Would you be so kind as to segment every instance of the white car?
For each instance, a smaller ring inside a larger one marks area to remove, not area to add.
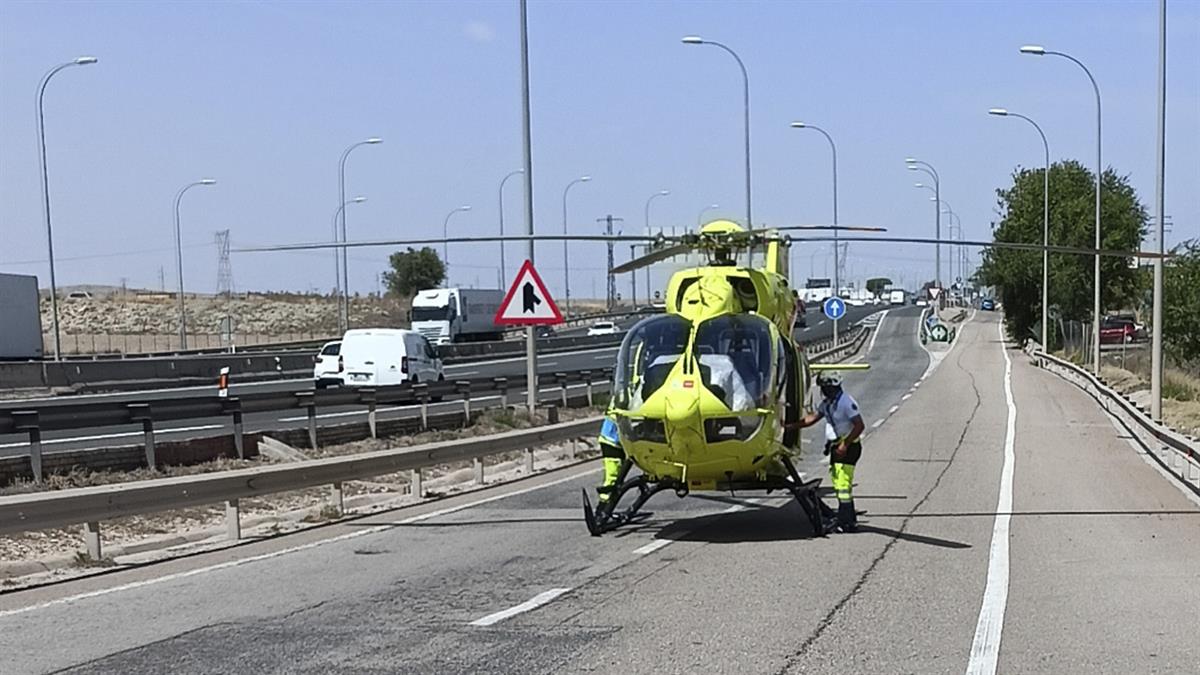
[[[619,330],[615,323],[611,321],[599,321],[594,324],[587,330],[587,336],[612,335],[618,334]]]
[[[355,329],[347,331],[342,339],[339,357],[343,361],[342,381],[345,386],[382,386],[400,384],[406,382],[435,382],[445,379],[442,360],[428,340],[417,331],[398,329],[377,328],[373,329]]]
[[[343,362],[340,356],[341,340],[326,343],[316,355],[313,375],[315,387],[319,389],[332,384],[339,385],[343,384],[342,375]]]

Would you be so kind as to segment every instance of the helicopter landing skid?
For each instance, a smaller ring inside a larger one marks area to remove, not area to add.
[[[585,522],[591,535],[597,536],[650,515],[639,511],[650,498],[662,490],[680,488],[677,484],[667,481],[650,482],[643,474],[622,483],[619,487],[611,490],[609,499],[601,500],[594,509],[588,497],[586,488],[582,489],[583,506]],[[616,507],[624,495],[635,488],[638,492],[638,496],[630,506],[623,511],[617,512]]]

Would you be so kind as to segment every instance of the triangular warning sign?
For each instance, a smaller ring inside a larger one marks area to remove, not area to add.
[[[941,289],[937,287],[930,287],[928,290],[929,294],[932,299],[936,299],[940,293]]]
[[[550,325],[562,323],[563,317],[530,260],[526,260],[518,272],[494,318],[495,325]]]

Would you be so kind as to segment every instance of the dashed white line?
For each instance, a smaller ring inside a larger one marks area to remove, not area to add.
[[[59,444],[130,437],[143,437],[143,431],[122,432],[98,435],[46,440],[41,441],[43,445]],[[180,433],[216,429],[222,428],[223,425],[215,424],[211,425],[204,425],[156,430],[156,434]],[[0,448],[7,448],[28,447],[28,442],[0,444]]]
[[[872,429],[876,429],[881,426],[884,422],[884,420],[883,419],[879,419],[874,422],[871,426]]]
[[[889,409],[888,413],[889,415],[893,414],[898,411],[898,410],[900,406],[897,404],[898,405],[894,405]]]
[[[517,605],[470,622],[471,626],[490,626],[513,616],[530,611],[548,603],[571,590],[570,588],[553,588],[537,595],[527,601]]]
[[[1011,382],[1012,364],[1004,344],[1005,339],[1003,325],[999,322],[998,327],[1005,364],[1004,385],[1007,410],[1007,420],[1003,464],[989,557],[987,580],[966,673],[970,675],[994,675],[997,669],[1009,584],[1009,569],[1010,523],[1013,501],[1013,479],[1015,452],[1016,409]]]
[[[656,539],[649,543],[632,551],[634,555],[647,555],[664,547],[672,543],[672,540],[664,539]]]
[[[912,397],[912,393],[907,393],[901,397],[901,401],[906,401]]]
[[[7,610],[0,610],[0,618],[59,605],[71,604],[77,601],[176,580],[311,549],[329,544],[387,531],[401,525],[406,525],[446,515],[503,499],[528,493],[582,478],[594,475],[594,468],[581,472],[577,472],[552,481],[512,491],[409,517],[397,522],[370,527],[329,538],[298,545],[266,553],[148,579],[64,597],[28,606]]]

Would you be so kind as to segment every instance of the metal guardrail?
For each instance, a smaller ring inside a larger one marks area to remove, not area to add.
[[[1130,420],[1158,444],[1158,450],[1169,449],[1173,454],[1173,460],[1162,456],[1151,447],[1154,443],[1144,444],[1161,465],[1170,471],[1194,492],[1200,495],[1200,444],[1154,420],[1131,401],[1107,385],[1093,374],[1072,363],[1039,350],[1033,350],[1030,355],[1041,368],[1051,370],[1046,364],[1051,364],[1067,374],[1067,379],[1086,391],[1111,415],[1115,408],[1124,414],[1117,418]]]
[[[204,504],[226,503],[226,530],[231,540],[240,539],[240,499],[324,485],[332,486],[332,508],[343,514],[342,483],[407,470],[416,471],[443,463],[470,460],[594,434],[601,417],[591,418],[493,435],[323,459],[197,475],[166,478],[111,485],[0,497],[0,535],[85,523],[85,541],[91,558],[101,559],[100,521]],[[414,474],[412,485],[419,493],[420,475]],[[526,466],[531,469],[532,453],[527,451]],[[481,464],[477,464],[476,479],[481,480]]]

